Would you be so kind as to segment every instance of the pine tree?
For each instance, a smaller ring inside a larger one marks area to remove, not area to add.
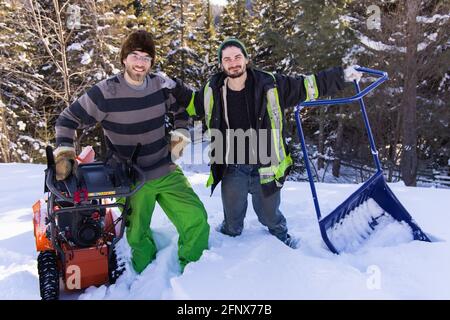
[[[214,22],[213,9],[210,0],[202,1],[202,4],[199,9],[200,9],[196,14],[196,18],[199,22],[195,28],[196,40],[194,50],[199,54],[202,65],[200,71],[200,83],[204,85],[212,75],[218,71],[217,50],[219,43],[216,32]]]
[[[450,18],[448,14],[450,7],[448,1],[398,1],[380,4],[378,8],[382,22],[375,28],[369,28],[367,10],[370,1],[361,2],[354,5],[353,26],[360,41],[360,48],[355,50],[361,64],[387,71],[391,78],[370,102],[376,106],[371,109],[378,138],[382,158],[387,160],[392,169],[400,165],[403,179],[407,185],[415,185],[418,166],[418,160],[434,162],[433,156],[443,155],[448,148],[449,134],[446,125],[450,121],[449,114],[445,107],[445,91],[440,90],[449,86],[447,80],[449,53],[448,46]],[[441,164],[445,164],[448,157],[440,156]]]
[[[18,1],[5,1],[1,3],[8,15],[4,22],[7,26],[0,42],[7,44],[1,54],[2,59],[0,71],[1,93],[3,101],[6,106],[2,114],[10,134],[12,155],[8,158],[17,161],[27,161],[40,160],[45,154],[45,145],[54,142],[54,123],[60,112],[95,83],[113,73],[118,72],[119,61],[117,60],[119,39],[117,35],[122,33],[106,23],[109,10],[104,3],[97,4],[94,0],[83,1],[76,5],[71,5],[67,2],[59,1],[29,0],[25,3]],[[100,143],[100,133],[91,134],[90,144]],[[117,22],[122,21],[115,16],[111,21]],[[115,14],[110,12],[110,16]]]
[[[256,1],[255,6],[258,10],[262,25],[258,40],[262,44],[259,53],[255,59],[256,63],[269,70],[294,76],[300,74],[311,74],[335,66],[342,66],[342,58],[347,49],[352,45],[354,38],[346,25],[340,22],[340,17],[347,13],[345,1],[314,1],[306,0],[301,2],[283,1]],[[345,109],[321,107],[322,108],[308,109],[302,112],[302,118],[306,119],[305,128],[309,138],[312,131],[318,133],[314,138],[318,146],[316,151],[318,169],[323,169],[326,160],[340,155]],[[287,122],[287,130],[292,136],[296,137],[296,130],[293,110],[288,110],[286,114]],[[335,175],[339,174],[339,162],[336,162]],[[296,138],[291,143],[298,143]]]
[[[245,44],[249,48],[253,47],[256,41],[256,31],[253,26],[253,21],[254,17],[250,14],[249,9],[245,0],[230,0],[225,7],[218,26],[218,36],[220,43],[228,37],[233,37],[237,38]]]
[[[195,15],[196,9],[201,3],[198,1],[186,1],[182,0],[174,1],[162,1],[157,2],[157,8],[156,12],[161,12],[157,19],[157,30],[155,37],[160,49],[160,60],[156,69],[161,69],[170,76],[179,78],[188,83],[195,84],[198,82],[201,66],[200,58],[198,54],[192,47],[197,40],[195,36],[194,29],[196,21]]]
[[[52,110],[44,103],[48,97],[64,99],[63,95],[47,83],[45,68],[40,58],[44,53],[39,46],[35,45],[36,38],[34,34],[29,28],[30,22],[26,7],[20,1],[0,1],[0,14],[5,15],[1,20],[2,24],[0,39],[1,46],[0,51],[0,97],[2,101],[1,106],[2,148],[1,161],[29,162],[44,155],[45,143],[52,138],[52,133],[46,126],[52,115]]]
[[[272,0],[270,1],[257,0],[253,2],[253,11],[255,23],[255,29],[259,31],[256,36],[256,42],[255,55],[253,59],[255,65],[266,70],[288,74],[292,72],[294,54],[290,45],[290,38],[295,34],[296,30],[295,17],[302,14],[299,2],[281,0],[277,1]]]

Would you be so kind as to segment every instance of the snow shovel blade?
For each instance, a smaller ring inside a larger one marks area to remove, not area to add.
[[[344,251],[350,251],[356,249],[366,241],[376,229],[385,227],[388,224],[396,221],[406,223],[410,228],[414,239],[424,241],[431,242],[427,236],[415,222],[387,185],[383,176],[382,172],[378,172],[373,176],[331,213],[319,221],[321,232],[325,242],[332,252],[337,253]]]

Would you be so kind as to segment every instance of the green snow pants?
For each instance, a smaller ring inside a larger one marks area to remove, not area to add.
[[[132,264],[136,272],[140,273],[155,259],[157,250],[150,227],[152,215],[157,201],[179,233],[178,248],[178,253],[181,270],[182,272],[187,263],[198,260],[201,256],[204,249],[208,248],[209,233],[210,229],[207,220],[207,214],[202,202],[195,193],[187,179],[179,167],[164,177],[149,181],[130,199],[131,213],[128,217],[129,224],[127,228],[127,239],[132,251]]]

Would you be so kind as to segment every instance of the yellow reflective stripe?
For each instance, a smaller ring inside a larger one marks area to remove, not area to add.
[[[282,113],[279,99],[279,95],[277,87],[275,87],[267,91],[267,98],[268,100],[267,107],[272,129],[272,138],[276,154],[278,161],[278,165],[273,165],[269,167],[263,167],[259,169],[260,179],[260,183],[263,184],[282,179],[285,175],[286,171],[293,163],[291,156],[286,153],[282,135],[283,126]],[[275,75],[268,73],[273,77],[275,82]]]
[[[259,168],[259,172],[262,174],[273,174],[274,170],[273,172],[272,167],[277,167],[275,166],[271,166],[269,167],[263,167]]]
[[[261,179],[260,180],[260,184],[264,184],[269,183],[275,180],[275,178],[273,177],[269,177],[271,178]]]
[[[284,151],[282,147],[283,143],[281,135],[282,126],[281,111],[277,103],[276,95],[277,93],[276,88],[271,88],[267,93],[268,104],[267,105],[269,117],[271,122],[272,132],[272,138],[274,145],[278,162],[281,162],[284,158]]]
[[[196,112],[194,103],[195,93],[196,92],[192,92],[192,96],[189,104],[186,110],[190,117],[191,116],[195,116],[197,115]]]
[[[288,154],[279,165],[275,166],[265,167],[259,168],[259,172],[260,178],[261,183],[266,183],[274,180],[274,179],[278,180],[282,178],[285,174],[286,170],[293,164],[293,161],[290,154]],[[267,181],[265,182],[262,181]]]
[[[306,100],[304,101],[314,100],[318,98],[319,94],[318,88],[315,75],[309,75],[304,77],[304,85],[306,93]],[[313,93],[314,95],[312,98],[309,93]]]
[[[304,79],[304,85],[306,94],[306,98],[305,101],[310,101],[309,92],[309,83],[306,77]]]
[[[204,104],[205,114],[206,124],[209,130],[209,127],[210,129],[212,110],[214,102],[213,93],[212,89],[209,85],[210,82],[208,82],[205,87],[204,92]]]
[[[274,173],[276,169],[276,166],[272,166],[268,167],[262,167],[258,169],[260,178],[260,183],[263,184],[271,182],[275,180],[275,175]]]
[[[285,157],[285,158],[277,167],[276,171],[275,172],[275,179],[279,180],[281,178],[284,176],[287,169],[289,167],[293,164],[293,161],[290,154]]]
[[[214,102],[213,91],[211,87],[209,86],[210,82],[208,81],[209,82],[205,85],[204,92],[204,99],[205,121],[209,132],[211,124],[212,112]],[[210,172],[208,179],[206,183],[206,187],[210,187],[214,182],[214,178],[211,169]]]
[[[206,187],[210,187],[214,182],[214,180],[213,175],[211,170],[206,184]]]
[[[319,96],[319,92],[317,84],[315,75],[313,75],[313,79],[315,92],[315,97],[313,98],[317,99]]]
[[[276,87],[274,92],[275,96],[275,99],[277,108],[280,115],[279,122],[280,120],[280,141],[281,149],[283,157],[286,157],[286,153],[285,148],[283,141],[282,133],[283,127],[283,121],[281,115],[281,109],[279,99],[278,89]]]
[[[276,166],[272,166],[268,167],[263,167],[258,169],[261,181],[265,179],[272,178],[276,177],[275,176],[275,173],[277,169]]]

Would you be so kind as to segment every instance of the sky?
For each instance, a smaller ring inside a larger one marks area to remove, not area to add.
[[[227,3],[227,0],[211,0],[211,3],[215,4],[224,5]]]

